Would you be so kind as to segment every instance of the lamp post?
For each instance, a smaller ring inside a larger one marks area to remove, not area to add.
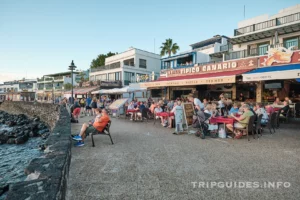
[[[71,103],[73,104],[74,103],[73,92],[73,70],[77,69],[76,68],[76,66],[74,64],[73,59],[71,63],[71,64],[68,69],[71,70],[71,86],[72,84],[71,89]]]

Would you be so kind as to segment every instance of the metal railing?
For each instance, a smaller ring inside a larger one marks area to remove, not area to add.
[[[263,30],[268,28],[277,26],[290,23],[297,21],[300,21],[300,12],[298,13],[296,13],[278,18],[262,22],[248,26],[237,29],[234,30],[234,36],[237,36],[252,32],[258,31],[259,30]]]
[[[109,65],[102,66],[95,68],[91,68],[91,72],[103,71],[113,69],[120,68],[121,66],[120,67],[120,62],[116,62],[118,63],[114,63]]]

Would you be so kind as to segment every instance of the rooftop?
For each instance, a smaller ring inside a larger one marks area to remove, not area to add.
[[[219,42],[220,43],[222,38],[230,39],[229,38],[229,37],[222,35],[216,35],[211,38],[195,43],[190,45],[191,47],[196,48],[202,47],[205,46],[216,43],[217,42]]]

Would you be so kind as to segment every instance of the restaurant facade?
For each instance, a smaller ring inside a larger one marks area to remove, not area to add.
[[[193,93],[199,98],[218,99],[220,93],[224,93],[227,98],[238,99],[241,92],[247,100],[259,102],[272,101],[278,96],[282,101],[285,97],[289,97],[295,102],[300,101],[300,50],[300,5],[280,10],[279,13],[271,16],[265,15],[242,21],[238,23],[238,28],[234,30],[234,36],[231,38],[226,37],[226,42],[219,43],[214,39],[206,40],[198,43],[203,44],[210,40],[209,45],[201,48],[208,48],[211,50],[200,52],[196,63],[189,67],[181,66],[171,67],[167,69],[162,68],[159,79],[148,83],[141,83],[141,87],[147,87],[151,92],[151,96],[156,97],[165,97],[169,99],[174,99],[178,97],[183,97],[189,93]],[[162,62],[166,60],[169,61],[169,58],[163,58]],[[182,57],[180,53],[177,57]],[[191,51],[195,51],[194,47]]]

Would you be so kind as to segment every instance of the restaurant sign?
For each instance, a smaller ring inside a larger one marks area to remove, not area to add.
[[[257,68],[258,64],[258,62],[257,58],[252,58],[248,59],[243,59],[230,61],[226,62],[214,63],[206,65],[200,65],[188,68],[177,69],[175,70],[173,69],[167,70],[167,77],[181,76],[208,73],[214,73],[219,72],[230,71],[246,69],[252,69]]]
[[[247,74],[243,74],[243,81],[257,81],[270,80],[274,80],[293,79],[300,78],[300,70],[288,70],[284,71],[278,71],[259,73]]]
[[[179,80],[165,81],[157,81],[140,83],[140,87],[160,87],[165,86],[163,87],[172,86],[196,85],[211,84],[218,84],[231,83],[235,83],[235,76],[227,76],[225,77],[216,77],[208,78],[190,79]]]

